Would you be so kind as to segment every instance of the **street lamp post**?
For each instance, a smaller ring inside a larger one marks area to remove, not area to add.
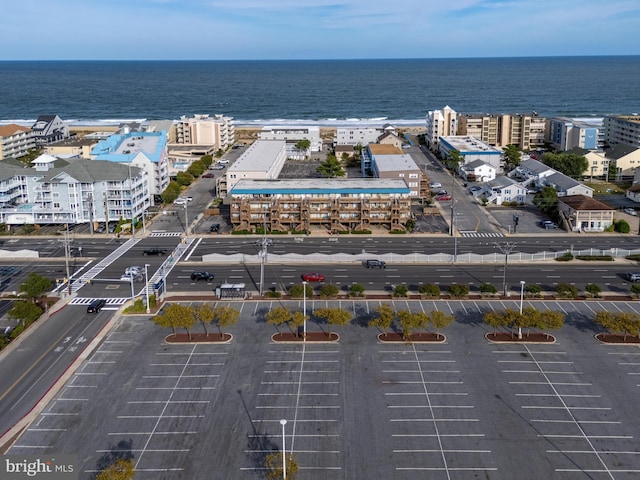
[[[187,203],[184,204],[185,218],[185,238],[188,238],[189,234],[189,230],[188,215]]]
[[[134,284],[134,274],[132,270],[129,275],[131,288],[131,299],[132,305],[133,305],[135,301]]]
[[[280,419],[280,423],[282,426],[282,440],[283,448],[282,452],[283,464],[283,479],[286,480],[286,454],[285,433],[285,426],[288,420],[284,419]]]
[[[520,299],[520,305],[519,312],[522,317],[523,310],[523,306],[524,292],[525,281],[520,281],[521,286]],[[518,332],[518,339],[522,339],[522,331],[520,326],[519,325]]]
[[[145,264],[144,266],[145,272],[145,284],[146,304],[146,313],[148,314],[150,313],[150,309],[148,284],[149,280],[148,279],[148,270],[149,264]]]
[[[306,326],[306,287],[308,283],[307,281],[303,281],[302,283],[303,287],[303,342],[306,342],[307,331]]]

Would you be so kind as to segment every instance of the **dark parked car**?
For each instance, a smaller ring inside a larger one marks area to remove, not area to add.
[[[547,220],[541,222],[541,227],[545,228],[546,229],[557,229],[558,227],[558,225],[551,221]]]
[[[143,255],[148,256],[152,255],[161,256],[165,254],[166,254],[167,250],[166,249],[156,248],[151,248],[143,251]]]
[[[220,224],[216,223],[211,225],[210,230],[211,233],[215,233],[219,232],[220,226]]]
[[[91,302],[91,303],[87,308],[87,313],[99,313],[106,303],[106,299],[97,299]]]
[[[213,178],[216,176],[212,173],[206,173],[202,175],[202,178]]]
[[[365,264],[366,268],[378,268],[382,269],[386,268],[386,262],[376,259],[368,259],[370,260],[366,260]]]
[[[213,274],[209,272],[200,271],[196,271],[191,274],[191,279],[192,281],[196,281],[201,280],[210,281],[214,279],[214,275]]]

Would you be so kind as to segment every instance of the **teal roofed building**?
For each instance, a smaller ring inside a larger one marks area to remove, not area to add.
[[[125,133],[112,135],[96,144],[91,151],[91,158],[95,160],[102,160],[126,164],[140,168],[147,172],[149,180],[149,196],[159,195],[165,190],[169,182],[169,166],[167,144],[167,136],[165,131],[151,132],[130,132],[125,129]]]

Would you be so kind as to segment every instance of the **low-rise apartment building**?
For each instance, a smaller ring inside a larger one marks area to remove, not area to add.
[[[606,230],[613,224],[615,210],[602,202],[584,195],[572,195],[563,197],[558,199],[558,210],[563,221],[567,226],[570,231],[583,232],[602,232]]]
[[[498,147],[503,147],[510,144],[515,145],[518,149],[526,151],[544,146],[546,135],[546,118],[533,114],[469,114],[459,115],[457,135],[474,137],[487,144]]]
[[[464,136],[451,136],[449,137],[441,137],[439,141],[439,153],[442,158],[447,158],[451,153],[455,151],[459,153],[463,160],[462,165],[465,165],[475,160],[480,160],[493,166],[499,172],[503,171],[502,160],[503,152],[499,149],[492,146],[474,137]]]
[[[379,138],[387,132],[395,134],[397,129],[391,124],[385,124],[381,127],[337,127],[336,132],[335,145],[360,145],[364,147],[372,143],[377,143]]]
[[[237,160],[227,169],[226,174],[218,178],[217,183],[217,191],[219,197],[225,197],[234,187],[237,182],[243,179],[276,179],[280,173],[287,158],[286,151],[286,141],[282,140],[257,140],[249,146]]]
[[[83,159],[63,160],[44,154],[33,162],[34,167],[26,168],[20,163],[12,161],[0,162],[0,222],[10,225],[31,224],[35,225],[118,221],[122,219],[140,218],[151,203],[148,191],[148,175],[144,170],[112,162]]]
[[[372,168],[374,177],[382,179],[400,179],[405,181],[410,190],[410,196],[417,198],[421,196],[424,180],[422,171],[410,155],[402,153],[400,149],[399,153],[385,154],[372,154]],[[382,145],[376,145],[377,148]]]
[[[233,118],[217,114],[212,117],[205,114],[200,114],[193,117],[182,116],[176,123],[176,143],[187,144],[213,145],[216,150],[225,150],[235,142],[235,128],[233,122]]]
[[[393,230],[406,230],[405,224],[411,217],[411,200],[410,191],[404,180],[394,179],[325,179],[319,183],[317,179],[273,180],[262,180],[242,179],[236,183],[230,193],[231,222],[235,231],[255,231],[266,225],[268,230],[274,232],[290,231],[301,232],[308,232],[312,227],[323,228],[329,231],[362,231],[377,226]]]
[[[90,158],[92,149],[100,142],[96,139],[83,137],[81,138],[75,136],[70,138],[47,144],[42,147],[42,153],[57,157],[73,157]]]
[[[0,160],[8,158],[15,158],[23,156],[36,147],[32,132],[30,128],[14,124],[9,124],[0,126]]]
[[[436,153],[439,149],[440,138],[454,136],[458,134],[458,116],[457,112],[447,105],[441,110],[428,111],[426,118],[426,126],[425,141],[428,148]]]
[[[579,118],[556,117],[549,119],[549,124],[547,140],[556,150],[566,151],[578,148],[588,150],[602,150],[604,145],[604,137],[603,118]]]
[[[318,152],[322,151],[323,143],[320,133],[320,128],[315,126],[264,126],[259,133],[259,138],[263,140],[285,140],[287,148],[287,157],[294,159],[303,159],[309,156],[310,152]],[[296,146],[300,140],[307,140],[311,143],[308,149],[300,149]]]
[[[123,134],[115,134],[95,145],[91,151],[91,158],[95,160],[104,160],[137,167],[146,171],[149,179],[148,185],[150,197],[161,194],[169,184],[169,168],[166,132],[131,132]]]
[[[626,144],[640,148],[640,116],[636,115],[624,115],[622,116],[608,116],[604,118],[605,140],[605,146],[610,147],[620,144]]]

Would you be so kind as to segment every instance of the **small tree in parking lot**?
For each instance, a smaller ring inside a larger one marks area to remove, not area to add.
[[[398,297],[406,297],[409,291],[408,287],[403,284],[399,284],[401,285],[396,285],[393,290],[393,296]]]
[[[291,318],[291,311],[287,308],[283,306],[279,306],[270,310],[266,315],[267,324],[268,323],[275,326],[279,330],[279,326],[288,322]]]
[[[385,303],[378,306],[375,310],[376,314],[369,322],[369,326],[377,327],[386,335],[387,331],[391,326],[395,318],[395,313],[392,307],[389,304]]]
[[[364,286],[360,284],[355,283],[349,286],[349,295],[352,297],[360,297],[364,296],[365,288]]]
[[[325,319],[329,325],[334,325],[345,326],[351,322],[353,315],[348,311],[344,309],[340,308],[323,308],[321,309],[316,309],[313,313],[316,317]],[[328,333],[331,337],[331,328]]]
[[[216,307],[212,311],[212,322],[218,327],[219,333],[222,338],[223,335],[222,328],[235,324],[239,320],[240,313],[238,310],[227,305],[221,305]]]
[[[428,314],[428,320],[431,325],[433,325],[436,330],[436,335],[439,340],[440,337],[440,329],[444,328],[450,324],[454,321],[453,315],[447,314],[444,312],[435,310]]]

